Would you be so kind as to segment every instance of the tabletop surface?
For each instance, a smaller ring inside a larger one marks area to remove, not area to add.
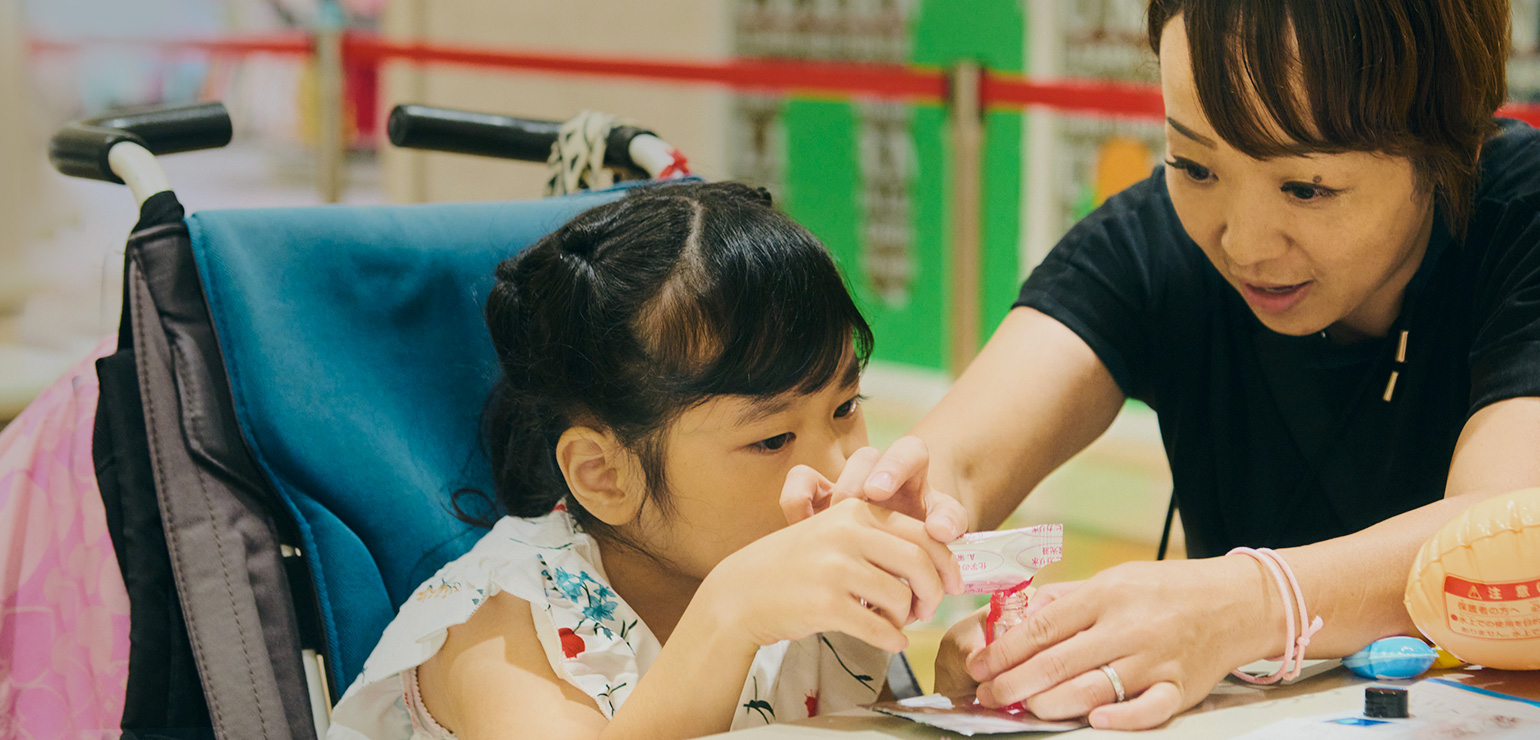
[[[1284,686],[1259,687],[1228,680],[1218,685],[1209,698],[1161,727],[1138,734],[1138,738],[1200,740],[1232,738],[1287,718],[1362,710],[1363,687],[1379,683],[1358,677],[1338,664],[1316,675]],[[846,713],[733,733],[731,737],[747,740],[877,740],[881,738],[902,738],[912,740],[930,740],[959,737],[953,733],[865,710],[856,710]],[[1428,674],[1540,702],[1540,672],[1510,672],[1479,669],[1458,669]],[[1090,740],[1094,738],[1131,738],[1128,733],[1085,728],[1061,733],[1031,733],[976,736],[982,738],[1041,737],[1068,740]]]

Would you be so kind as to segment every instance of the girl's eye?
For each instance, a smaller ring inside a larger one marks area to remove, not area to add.
[[[795,436],[791,433],[785,433],[753,443],[751,447],[763,452],[775,452],[780,450],[790,443]]]
[[[1203,182],[1211,179],[1212,173],[1208,168],[1186,159],[1178,157],[1174,157],[1166,161],[1166,165],[1176,169],[1184,171],[1189,178],[1197,182]]]
[[[837,419],[846,418],[852,414],[866,397],[858,395],[837,407],[833,415]]]
[[[1337,191],[1317,185],[1304,183],[1288,183],[1282,186],[1281,190],[1295,199],[1302,201],[1321,199],[1335,195]]]

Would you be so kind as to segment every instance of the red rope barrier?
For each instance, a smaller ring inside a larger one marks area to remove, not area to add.
[[[1048,83],[1034,82],[1024,77],[986,74],[982,82],[981,96],[986,106],[993,108],[1015,108],[1042,106],[1073,113],[1083,113],[1126,117],[1164,121],[1164,106],[1159,87],[1102,81],[1074,80]]]
[[[746,59],[717,62],[665,61],[533,53],[389,41],[370,36],[350,35],[345,42],[345,53],[356,58],[417,63],[439,63],[498,69],[515,69],[595,76],[637,78],[669,82],[714,84],[740,90],[889,97],[925,102],[939,102],[945,97],[946,85],[943,73],[893,65],[862,64]]]
[[[260,54],[293,55],[310,55],[315,47],[312,38],[305,34],[276,34],[264,36],[233,37],[213,39],[90,38],[66,40],[34,39],[29,41],[29,49],[33,54],[74,53],[107,49],[144,48],[163,53],[192,52],[222,57]]]
[[[1540,104],[1530,103],[1509,103],[1497,110],[1497,115],[1517,119],[1540,129]]]
[[[344,40],[344,52],[350,61],[376,64],[393,61],[649,80],[687,84],[712,84],[732,89],[832,97],[879,97],[921,103],[944,103],[947,91],[946,76],[938,70],[892,65],[757,59],[742,59],[719,62],[668,61],[533,53],[390,41],[370,35],[349,33]],[[1164,106],[1157,86],[1098,81],[1035,82],[1026,77],[986,72],[980,89],[983,106],[1008,110],[1041,106],[1071,113],[1162,120]],[[31,40],[28,47],[33,54],[90,51],[106,48],[147,47],[164,52],[197,52],[222,57],[261,54],[307,56],[313,53],[313,39],[304,33],[212,39],[123,39]],[[1540,103],[1508,103],[1497,113],[1540,127]]]

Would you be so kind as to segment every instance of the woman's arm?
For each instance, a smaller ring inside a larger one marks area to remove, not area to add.
[[[1314,643],[1323,655],[1345,655],[1386,634],[1417,633],[1402,603],[1410,566],[1422,544],[1447,522],[1469,506],[1489,496],[1540,485],[1540,398],[1516,398],[1486,406],[1468,420],[1456,445],[1444,500],[1390,518],[1356,534],[1306,546],[1282,550],[1305,590],[1307,603],[1318,607],[1327,624]]]
[[[1112,568],[1081,584],[1053,584],[1038,591],[1028,620],[977,655],[968,671],[981,682],[980,699],[994,705],[1026,700],[1029,708],[1047,718],[1089,715],[1094,727],[1126,729],[1148,728],[1199,702],[1232,667],[1280,654],[1285,636],[1284,605],[1266,573],[1251,558],[1225,557],[1183,562],[1131,563]],[[1323,617],[1325,626],[1308,647],[1312,658],[1346,655],[1383,636],[1416,632],[1401,602],[1410,565],[1423,542],[1464,508],[1489,496],[1540,484],[1540,398],[1521,398],[1494,403],[1470,418],[1457,445],[1444,500],[1407,512],[1352,535],[1280,551],[1298,578],[1310,611]],[[1109,682],[1097,667],[1110,664],[1120,675],[1130,700],[1116,705]]]
[[[893,444],[874,468],[861,496],[928,520],[953,514],[946,496],[956,497],[966,511],[968,531],[995,529],[1047,475],[1096,439],[1110,426],[1126,399],[1109,372],[1085,341],[1060,322],[1032,308],[1020,307],[1011,311],[979,354],[936,407],[912,431],[910,437]]]

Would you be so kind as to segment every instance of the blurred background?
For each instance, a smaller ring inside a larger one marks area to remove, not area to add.
[[[1148,86],[1158,73],[1143,36],[1143,0],[230,0],[0,0],[0,425],[117,327],[124,238],[138,215],[123,187],[62,177],[46,164],[46,137],[58,124],[121,106],[222,100],[233,114],[236,139],[225,149],[163,158],[173,185],[190,210],[309,204],[487,200],[539,197],[547,176],[543,165],[396,150],[383,140],[384,116],[403,101],[562,121],[584,110],[602,110],[645,125],[687,154],[693,172],[710,179],[741,179],[771,189],[782,207],[818,235],[836,255],[877,333],[876,359],[865,381],[873,442],[883,446],[902,434],[943,395],[958,364],[954,347],[982,344],[1009,308],[1022,279],[1070,225],[1111,194],[1150,174],[1163,148],[1160,124],[1148,117],[1095,115],[1016,105],[985,108],[981,116],[976,226],[977,274],[960,284],[953,273],[955,144],[943,103],[827,93],[754,92],[718,85],[345,57],[340,100],[325,99],[308,39],[325,27],[383,41],[539,54],[710,63],[755,58],[894,65],[929,71],[974,62],[989,76],[1104,80]],[[1152,411],[1131,402],[1109,433],[1035,492],[1011,522],[1066,524],[1065,561],[1043,572],[1042,581],[1078,580],[1119,561],[1153,558],[1169,498],[1169,475]],[[1540,0],[1513,0],[1515,57],[1509,71],[1513,99],[1540,100]],[[318,182],[321,112],[328,104],[340,104],[345,126],[341,182],[331,189]],[[934,623],[916,626],[911,656],[924,686],[940,629],[977,605],[957,598]],[[247,43],[196,48],[157,41],[245,39]],[[960,325],[953,313],[970,304],[978,320]]]

